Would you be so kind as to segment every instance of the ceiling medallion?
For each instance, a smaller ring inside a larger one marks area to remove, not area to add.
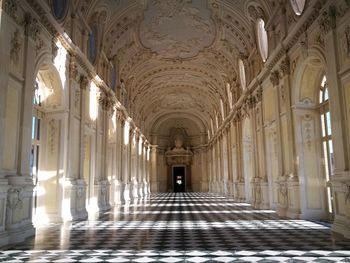
[[[194,57],[202,50],[208,47],[214,42],[215,36],[215,26],[211,18],[211,13],[207,6],[207,2],[202,0],[194,0],[190,1],[186,0],[177,1],[169,0],[155,0],[153,1],[148,1],[147,9],[144,12],[144,19],[140,25],[140,40],[142,44],[164,58],[181,58],[181,59]]]

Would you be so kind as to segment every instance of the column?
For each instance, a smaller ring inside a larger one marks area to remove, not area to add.
[[[21,103],[18,104],[22,106],[19,114],[20,118],[19,122],[18,139],[18,148],[17,171],[15,175],[7,176],[10,187],[8,190],[6,218],[6,229],[9,236],[9,243],[19,242],[30,236],[34,235],[35,230],[32,224],[32,208],[33,182],[30,173],[30,156],[31,146],[32,110],[32,100],[34,92],[35,74],[35,69],[33,66],[33,61],[36,61],[36,52],[35,43],[37,35],[33,29],[40,27],[32,17],[28,17],[24,25],[25,38],[23,43],[24,49],[24,81],[22,93]],[[22,206],[12,205],[21,199]],[[5,63],[5,60],[0,63]],[[5,24],[4,27],[9,26]]]
[[[229,194],[228,193],[228,173],[229,175],[228,166],[228,142],[227,138],[228,130],[226,127],[223,132],[222,139],[222,181],[222,193],[225,195]]]
[[[124,113],[120,112],[119,114],[120,130],[120,146],[119,153],[120,151],[119,160],[120,165],[119,169],[120,193],[120,204],[125,203],[125,198],[124,194],[125,190],[125,171],[127,164],[126,147],[125,140],[126,142],[125,135],[126,137],[125,127],[126,123]]]
[[[279,195],[279,202],[283,208],[287,206],[286,216],[290,218],[299,218],[300,214],[300,187],[299,180],[297,172],[297,161],[295,143],[296,145],[294,130],[294,121],[292,116],[291,93],[290,65],[289,58],[286,56],[282,61],[280,65],[280,70],[282,74],[281,79],[283,90],[280,99],[283,95],[285,98],[285,103],[287,126],[287,133],[282,135],[287,137],[285,141],[287,141],[287,145],[285,145],[284,150],[288,157],[286,161],[288,162],[285,166],[284,174],[287,179],[286,184],[280,184]]]
[[[157,149],[157,145],[151,145],[150,148],[150,185],[150,189],[152,193],[157,193],[159,189],[159,185],[158,187],[159,182],[157,172],[157,156],[158,154]]]

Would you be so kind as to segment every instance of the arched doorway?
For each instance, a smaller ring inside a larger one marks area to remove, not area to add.
[[[32,123],[32,143],[30,163],[33,180],[35,186],[34,190],[33,207],[33,223],[40,224],[55,221],[61,221],[62,209],[60,205],[62,197],[62,182],[59,180],[63,177],[64,170],[62,144],[63,140],[62,132],[63,126],[63,121],[60,114],[63,104],[63,90],[59,75],[53,65],[43,65],[39,70],[36,77],[33,98]]]
[[[332,171],[333,150],[332,143],[332,135],[330,123],[331,114],[329,110],[328,101],[328,92],[326,78],[324,71],[324,60],[320,54],[311,52],[309,60],[301,65],[301,70],[297,73],[296,84],[297,88],[294,94],[295,103],[294,112],[294,117],[296,125],[296,134],[298,162],[298,172],[300,179],[301,218],[317,220],[326,220],[331,218],[332,210],[332,199],[329,182]]]

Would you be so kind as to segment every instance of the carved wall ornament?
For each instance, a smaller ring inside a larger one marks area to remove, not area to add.
[[[245,102],[247,105],[249,109],[251,109],[255,107],[256,103],[256,99],[253,95],[249,95],[246,100]]]
[[[282,74],[282,76],[285,76],[290,74],[290,61],[288,57],[285,58],[285,59],[281,61],[280,68],[280,70]]]
[[[19,56],[21,51],[22,45],[22,44],[19,38],[19,32],[20,31],[16,30],[13,35],[12,40],[11,38],[11,43],[10,58],[12,62],[16,65],[18,65],[19,61]]]
[[[345,34],[344,41],[345,46],[344,44],[345,49],[344,47],[345,52],[344,53],[348,56],[346,57],[350,57],[350,26],[347,26],[345,29],[344,36]]]
[[[38,36],[40,33],[41,28],[37,19],[32,17],[33,16],[29,13],[26,13],[24,16],[23,25],[25,30],[25,34],[29,37],[36,41]]]
[[[318,21],[319,26],[321,33],[323,36],[327,34],[330,30],[335,28],[336,26],[336,10],[334,6],[330,6],[328,11],[324,11],[321,15],[319,20]]]
[[[84,90],[86,90],[88,86],[89,82],[88,78],[86,76],[82,75],[80,77],[80,88]]]
[[[260,7],[256,7],[252,5],[251,4],[248,8],[248,14],[251,18],[251,19],[255,21],[256,20],[259,18],[265,19],[264,18],[264,12],[262,8]]]
[[[285,91],[285,87],[286,86],[282,85],[280,87],[280,93],[281,99],[284,103],[286,99]]]
[[[306,149],[310,151],[311,151],[312,147],[312,140],[314,136],[314,126],[312,117],[308,114],[305,114],[303,117],[302,121],[303,133],[303,139],[306,145]]]
[[[345,187],[345,202],[346,204],[349,200],[350,202],[350,184],[343,183]]]
[[[18,22],[17,9],[18,11],[18,0],[5,0],[4,7],[5,12],[17,22]]]
[[[36,50],[36,54],[37,56],[42,49],[44,45],[44,42],[39,36],[36,40],[36,44],[35,46]]]
[[[261,102],[262,100],[263,91],[261,86],[258,88],[257,88],[254,94],[255,96],[256,103]]]
[[[70,79],[75,80],[76,82],[78,75],[78,67],[76,63],[71,59],[70,63],[69,64],[69,75]]]
[[[55,37],[53,37],[51,41],[51,48],[52,56],[52,60],[53,62],[56,57],[58,53],[59,48],[58,47],[56,43],[57,42],[57,38]]]
[[[55,137],[57,132],[57,128],[56,121],[55,119],[51,119],[48,123],[50,128],[49,137],[49,145],[50,153],[53,154],[55,150]]]
[[[23,204],[24,192],[24,188],[16,188],[12,187],[8,190],[7,203],[7,208],[13,210],[22,208]]]
[[[305,32],[301,39],[299,43],[301,48],[301,51],[303,58],[306,58],[308,55],[309,44],[307,31],[306,31]],[[305,29],[306,30],[306,27]]]
[[[281,205],[284,206],[286,206],[288,203],[288,190],[286,182],[282,181],[283,182],[278,182],[278,191],[280,195],[280,200],[279,200]]]
[[[278,86],[279,84],[279,80],[280,76],[279,71],[276,70],[272,72],[271,71],[270,80],[273,85],[274,86]]]
[[[79,88],[75,88],[74,101],[75,108],[78,109],[78,108],[80,104],[80,99],[81,93]]]

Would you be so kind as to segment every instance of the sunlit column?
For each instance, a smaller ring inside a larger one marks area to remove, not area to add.
[[[85,143],[84,139],[85,131],[86,111],[86,92],[89,82],[88,78],[84,76],[82,76],[80,80],[80,99],[81,103],[80,104],[80,116],[81,114],[80,121],[80,144],[79,142],[80,151],[79,158],[80,156],[79,167],[79,177],[80,179],[84,179],[84,169]]]
[[[228,143],[227,136],[228,130],[226,127],[223,132],[222,145],[222,159],[223,157],[222,163],[223,169],[222,174],[223,178],[222,183],[223,181],[223,192],[226,196],[228,193]]]
[[[147,181],[146,179],[147,189],[147,194],[151,194],[149,193],[154,192],[152,193],[156,192],[151,190],[151,161],[150,157],[151,151],[151,147],[147,141],[146,152],[146,175]]]
[[[125,183],[124,179],[125,169],[126,164],[125,161],[126,161],[125,150],[126,146],[125,145],[125,138],[124,140],[125,129],[126,123],[125,118],[122,112],[119,112],[118,116],[119,130],[119,134],[117,134],[118,138],[118,146],[119,146],[118,150],[119,154],[118,163],[119,164],[118,169],[118,173],[119,191],[120,189],[119,195],[120,201],[122,204],[125,200],[124,197]]]

